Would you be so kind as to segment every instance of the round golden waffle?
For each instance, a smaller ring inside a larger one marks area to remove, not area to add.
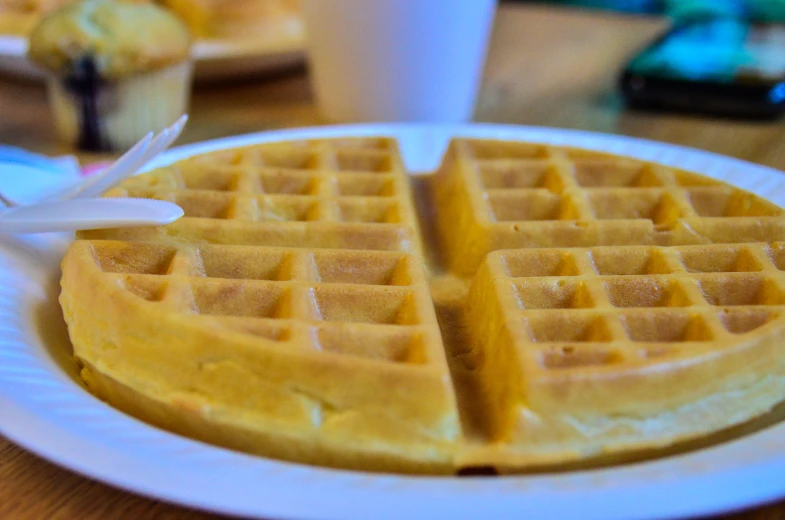
[[[779,353],[778,337],[785,328],[785,210],[746,192],[700,175],[608,154],[523,143],[471,140],[453,140],[437,174],[410,180],[393,139],[351,138],[267,144],[198,156],[127,181],[108,196],[142,196],[177,202],[186,216],[166,227],[83,231],[64,257],[61,302],[85,383],[102,399],[147,421],[183,434],[243,451],[313,464],[384,471],[449,473],[483,466],[506,472],[640,452],[700,437],[760,416],[785,398],[785,357]]]

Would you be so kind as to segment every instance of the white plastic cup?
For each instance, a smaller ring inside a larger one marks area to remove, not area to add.
[[[464,122],[472,118],[480,83],[497,0],[301,0],[307,30],[311,76],[315,95],[322,117],[337,122],[397,121],[444,122]]]

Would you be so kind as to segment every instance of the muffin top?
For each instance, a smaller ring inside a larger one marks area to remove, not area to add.
[[[83,0],[59,9],[42,19],[30,36],[29,57],[38,65],[58,75],[68,75],[78,63],[86,59],[92,59],[99,75],[106,79],[116,79],[165,67],[182,61],[188,57],[191,43],[191,36],[187,27],[181,20],[169,11],[154,4],[113,0]]]

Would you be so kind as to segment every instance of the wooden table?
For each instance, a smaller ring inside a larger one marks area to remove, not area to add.
[[[505,5],[499,10],[476,116],[481,121],[564,127],[631,135],[686,145],[746,159],[785,170],[785,124],[776,122],[770,123],[735,122],[694,117],[626,112],[613,90],[618,69],[626,59],[666,25],[662,20],[548,8]],[[0,439],[0,519],[48,519],[137,518],[200,519],[209,515],[135,496],[69,473]],[[260,130],[320,124],[311,96],[307,75],[301,70],[261,81],[199,87],[194,94],[190,122],[181,142],[190,142]],[[56,142],[43,88],[39,85],[0,79],[0,142],[51,154],[73,152]],[[785,501],[774,505],[722,518],[763,520],[785,518]]]

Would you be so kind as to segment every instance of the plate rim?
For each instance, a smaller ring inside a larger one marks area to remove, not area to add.
[[[243,516],[323,518],[377,518],[492,515],[501,518],[529,515],[535,518],[667,518],[711,514],[752,506],[785,496],[785,481],[780,478],[785,468],[785,423],[780,423],[745,437],[694,452],[630,465],[560,474],[501,477],[492,479],[377,475],[310,467],[241,454],[183,438],[145,424],[102,403],[55,369],[41,345],[29,345],[23,329],[27,306],[15,303],[45,298],[33,275],[0,262],[0,279],[25,273],[19,282],[0,289],[0,433],[31,452],[78,473],[145,496],[197,508]],[[658,155],[658,161],[704,165],[702,173],[721,178],[720,173],[737,176],[737,170],[767,180],[747,189],[762,191],[776,189],[778,200],[785,201],[785,177],[778,170],[691,148],[635,138],[557,128],[487,124],[450,125],[360,124],[277,130],[218,139],[174,148],[150,165],[150,169],[202,151],[276,140],[355,135],[391,135],[423,157],[425,148],[443,144],[449,136],[491,137],[550,142],[579,141],[579,147],[602,149],[633,147],[643,156]],[[25,237],[27,245],[45,252],[68,243],[66,237]],[[107,429],[107,425],[122,425],[122,430]],[[169,463],[156,458],[167,453]]]

